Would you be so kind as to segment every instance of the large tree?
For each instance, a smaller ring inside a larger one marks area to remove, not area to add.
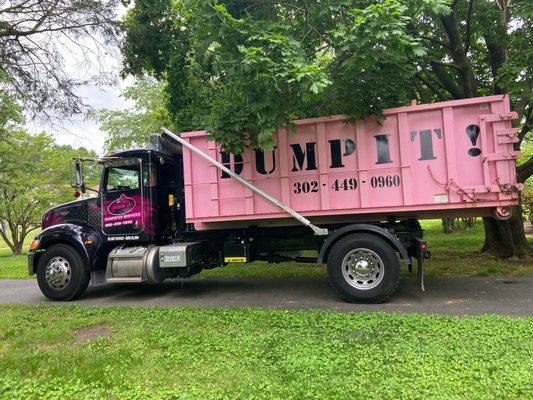
[[[82,110],[83,100],[76,92],[76,88],[92,80],[103,79],[105,55],[110,49],[109,45],[116,41],[118,26],[116,19],[117,0],[0,0],[0,96],[7,92],[11,95],[16,95],[23,104],[27,115],[43,117],[53,119],[77,113]]]
[[[140,75],[147,73],[167,82],[168,106],[178,130],[206,129],[229,150],[237,152],[244,146],[271,147],[274,128],[294,118],[343,113],[356,117],[379,113],[383,108],[405,104],[411,99],[427,102],[503,93],[510,93],[513,108],[520,114],[519,147],[531,130],[531,116],[533,51],[530,1],[524,0],[412,0],[296,0],[274,1],[252,0],[144,0],[135,2],[126,17],[126,40],[124,44],[125,72]],[[529,251],[519,210],[515,210],[513,218],[505,223],[485,218],[486,241],[483,249],[502,256],[523,255]],[[533,157],[518,167],[518,180],[523,183],[533,172]]]
[[[31,135],[19,128],[11,128],[6,138],[0,142],[0,236],[5,242],[14,254],[22,254],[22,249],[25,238],[33,230],[39,228],[43,212],[52,206],[63,202],[73,200],[72,194],[74,190],[70,187],[71,177],[71,169],[68,165],[73,157],[94,157],[95,153],[82,148],[74,149],[69,146],[55,144],[52,137],[46,134]]]

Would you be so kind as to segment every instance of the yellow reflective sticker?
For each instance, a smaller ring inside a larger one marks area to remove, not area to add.
[[[231,263],[246,263],[246,257],[225,257],[224,260],[224,262]]]

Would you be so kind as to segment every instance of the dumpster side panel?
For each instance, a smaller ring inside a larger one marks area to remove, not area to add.
[[[419,212],[435,211],[434,216],[438,218],[439,210],[455,210],[513,205],[517,203],[515,159],[520,155],[512,150],[517,135],[510,122],[517,115],[510,112],[508,97],[503,95],[397,108],[384,110],[384,118],[372,117],[348,123],[343,115],[295,121],[296,132],[280,126],[274,134],[276,146],[271,150],[248,149],[241,155],[226,154],[215,142],[209,140],[206,131],[182,133],[183,138],[298,212],[310,217],[342,216],[360,214],[401,215],[404,210],[414,217]],[[287,218],[279,209],[199,157],[184,149],[184,168],[187,222],[198,223],[198,229],[211,222]]]

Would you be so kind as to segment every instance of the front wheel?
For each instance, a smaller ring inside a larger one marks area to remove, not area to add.
[[[40,258],[37,267],[37,278],[38,284],[43,294],[51,300],[66,301],[75,299],[85,292],[90,280],[90,275],[83,260],[77,251],[68,245],[58,244],[48,248]]]
[[[378,303],[387,300],[394,292],[399,285],[400,277],[400,265],[395,252],[389,244],[381,238],[368,234],[353,234],[342,239],[334,245],[328,258],[328,274],[331,282],[341,298],[348,302],[365,302]]]

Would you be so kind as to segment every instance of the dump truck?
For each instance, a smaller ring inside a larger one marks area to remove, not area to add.
[[[297,120],[274,131],[275,147],[268,149],[247,148],[240,155],[227,152],[204,131],[175,133],[163,128],[161,134],[151,134],[148,148],[117,152],[97,160],[103,167],[98,195],[58,206],[45,212],[42,219],[42,230],[31,244],[28,258],[30,274],[35,274],[42,293],[49,299],[63,301],[75,299],[84,293],[89,284],[120,283],[159,283],[167,279],[188,278],[206,269],[261,260],[273,263],[290,261],[326,264],[331,283],[343,300],[350,302],[383,302],[391,296],[399,285],[401,265],[412,271],[415,260],[421,287],[423,283],[424,260],[430,256],[419,220],[427,218],[486,216],[502,219],[509,218],[522,186],[516,182],[515,160],[521,155],[512,146],[519,140],[511,122],[518,115],[511,111],[508,96],[498,95],[387,109],[380,115],[354,121],[343,115]],[[84,173],[87,160],[77,158],[74,162],[76,195],[87,190]]]

